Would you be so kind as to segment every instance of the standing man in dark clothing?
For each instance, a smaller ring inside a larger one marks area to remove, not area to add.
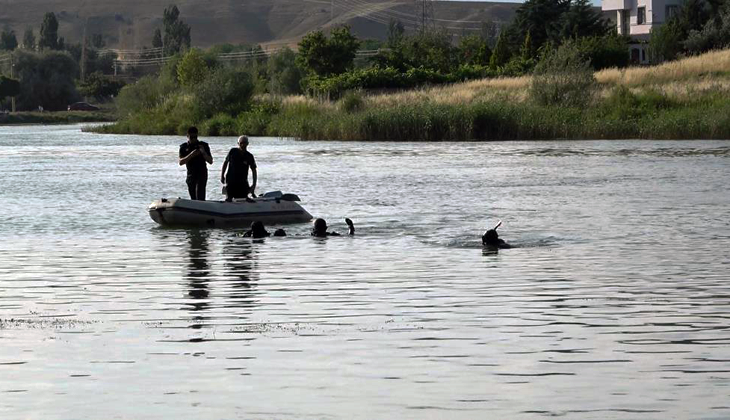
[[[191,199],[196,200],[205,201],[206,195],[206,189],[208,173],[206,164],[212,164],[213,160],[209,146],[207,143],[198,140],[198,129],[195,127],[189,127],[187,135],[188,141],[180,145],[179,154],[179,165],[186,165],[187,169],[187,177],[186,181]]]
[[[230,150],[223,164],[221,174],[221,183],[227,184],[227,197],[226,201],[232,201],[233,198],[247,198],[249,193],[255,198],[255,190],[257,182],[257,168],[254,157],[251,153],[247,151],[249,140],[247,136],[240,136],[238,140],[238,147]],[[250,167],[252,174],[252,183],[249,187],[248,178],[248,173]]]

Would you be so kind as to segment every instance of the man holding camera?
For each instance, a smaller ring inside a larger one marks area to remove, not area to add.
[[[195,127],[189,127],[187,134],[188,141],[180,145],[179,154],[179,165],[186,165],[187,171],[187,177],[186,181],[191,199],[196,200],[205,201],[207,180],[208,174],[206,162],[211,165],[213,162],[209,145],[205,142],[198,140],[198,129]]]

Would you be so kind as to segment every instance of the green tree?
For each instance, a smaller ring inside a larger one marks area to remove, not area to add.
[[[152,43],[152,47],[155,48],[159,48],[163,47],[162,35],[160,30],[161,29],[157,28],[154,33]]]
[[[4,76],[0,76],[0,102],[7,97],[14,97],[20,94],[20,84],[19,80],[8,78]]]
[[[209,72],[209,69],[199,49],[190,49],[183,57],[177,68],[177,72],[178,80],[183,87],[191,87],[200,83],[205,79]]]
[[[529,30],[526,35],[520,52],[521,58],[526,60],[534,57],[534,53],[532,45],[532,41],[531,36]]]
[[[507,39],[505,35],[501,34],[498,39],[495,47],[490,58],[489,65],[492,69],[497,69],[503,66],[508,63],[511,57]]]
[[[496,45],[500,32],[500,26],[495,22],[491,20],[487,20],[482,22],[480,33],[480,37],[485,40],[490,49],[493,49]]]
[[[190,48],[191,42],[190,27],[179,19],[180,13],[176,5],[172,5],[164,10],[163,14],[164,36],[164,51],[166,56],[172,55],[183,51]]]
[[[556,49],[547,49],[535,68],[530,88],[530,96],[538,105],[553,106],[586,107],[592,99],[597,87],[597,83],[589,60],[585,59],[575,42],[569,40]]]
[[[67,105],[78,100],[79,96],[76,89],[75,80],[79,74],[79,68],[77,63],[68,52],[51,51],[40,53],[16,51],[15,70],[21,84],[21,91],[18,97],[18,105],[19,109],[31,110],[41,106],[48,110],[65,110]]]
[[[9,28],[5,28],[0,35],[0,50],[5,50],[12,51],[16,49],[18,45],[18,42],[14,30]]]
[[[296,64],[296,53],[289,48],[285,48],[270,57],[268,61],[268,70],[269,80],[268,89],[271,93],[280,94],[297,94],[301,93],[301,87],[300,83],[303,76],[301,69]]]
[[[652,29],[649,45],[649,50],[653,61],[660,62],[666,60],[675,60],[683,51],[683,45],[686,35],[678,20],[674,19],[663,25]]]
[[[722,49],[730,46],[730,1],[723,5],[713,18],[709,19],[701,30],[691,30],[683,44],[687,52],[695,54],[705,52],[714,49]]]
[[[552,41],[558,44],[561,40],[563,29],[566,23],[562,16],[571,9],[571,0],[528,0],[517,9],[513,22],[507,30],[507,35],[509,38],[509,43],[515,48],[519,48],[529,31],[534,50],[540,49],[546,43]]]
[[[24,34],[23,39],[23,49],[30,50],[35,50],[36,46],[36,38],[34,32],[32,28],[29,27],[25,30]]]
[[[86,78],[80,86],[79,91],[84,97],[92,97],[99,101],[103,101],[108,100],[118,95],[120,91],[124,86],[124,82],[114,80],[105,76],[101,71],[96,71],[86,76]]]
[[[612,31],[609,35],[602,36],[583,37],[578,39],[574,42],[584,58],[590,61],[591,66],[595,71],[609,68],[623,68],[628,66],[630,61],[628,46],[630,39]]]
[[[607,20],[604,19],[600,11],[594,8],[590,0],[572,0],[568,9],[562,14],[561,19],[562,28],[560,36],[560,40],[568,38],[577,38],[595,36],[602,36],[606,34],[611,30]]]
[[[469,35],[461,38],[458,49],[459,49],[459,61],[463,64],[473,64],[487,66],[489,64],[492,53],[485,39],[477,35]]]
[[[347,25],[332,30],[329,38],[326,37],[322,31],[317,31],[311,32],[305,36],[299,44],[299,50],[297,58],[297,63],[304,69],[309,72],[322,76],[327,76],[340,74],[352,68],[357,50],[360,44],[356,37],[350,33],[350,29]]]
[[[38,42],[38,48],[41,49],[61,50],[63,42],[59,42],[58,31],[59,24],[54,13],[50,12],[45,14],[43,22],[40,31],[40,38]]]
[[[389,23],[387,40],[386,44],[389,48],[398,45],[402,40],[404,36],[405,30],[404,26],[400,20],[394,19],[390,19]]]
[[[195,95],[195,113],[197,118],[202,119],[208,118],[219,113],[225,113],[231,115],[236,115],[248,109],[250,100],[254,90],[254,84],[249,73],[241,69],[222,67],[215,71],[194,89]]]

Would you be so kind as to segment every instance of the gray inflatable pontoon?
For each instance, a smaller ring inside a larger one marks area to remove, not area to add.
[[[148,207],[149,215],[154,221],[163,226],[220,227],[248,227],[253,221],[260,221],[266,224],[308,223],[313,217],[297,203],[299,197],[294,194],[283,194],[279,191],[270,192],[251,200],[237,199],[232,202],[218,201],[201,201],[177,198],[155,200]]]

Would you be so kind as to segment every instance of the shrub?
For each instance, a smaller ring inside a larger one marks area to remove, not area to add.
[[[202,126],[202,134],[208,136],[235,136],[238,132],[238,125],[236,119],[229,115],[220,113],[205,122]]]
[[[589,60],[585,60],[574,42],[568,41],[556,50],[548,50],[536,66],[530,88],[530,96],[538,105],[553,105],[573,107],[583,107],[590,103],[596,90],[597,83]]]
[[[165,81],[151,76],[144,76],[135,83],[127,85],[120,90],[115,102],[117,106],[118,114],[123,117],[152,109],[161,104],[172,94],[176,88],[174,84]]]
[[[590,60],[591,65],[594,70],[601,70],[607,68],[623,68],[628,66],[630,59],[627,38],[615,34],[604,36],[598,36],[579,38],[577,41],[577,46],[584,58]]]
[[[357,112],[361,110],[364,106],[364,102],[361,91],[347,91],[339,101],[339,106],[342,111],[349,113]]]
[[[244,133],[252,135],[266,135],[273,115],[280,113],[280,103],[271,101],[263,101],[252,104],[251,109],[248,111],[240,114],[237,119],[237,127],[240,133]]]

